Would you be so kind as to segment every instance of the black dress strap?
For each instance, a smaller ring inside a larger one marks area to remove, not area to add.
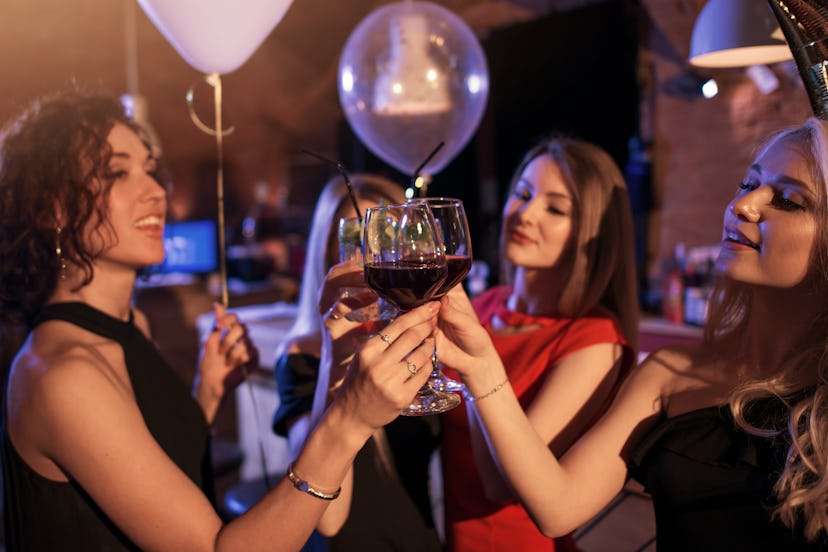
[[[133,330],[134,326],[134,312],[130,310],[129,318],[126,322],[113,317],[83,302],[64,302],[60,303],[53,303],[45,305],[34,320],[33,327],[50,320],[59,320],[69,322],[96,334],[122,343]]]

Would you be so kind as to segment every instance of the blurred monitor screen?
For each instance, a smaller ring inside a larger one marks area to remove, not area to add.
[[[159,266],[159,273],[177,273],[202,274],[216,271],[218,265],[217,234],[216,223],[211,220],[195,220],[166,223],[164,234],[165,254],[165,261]]]

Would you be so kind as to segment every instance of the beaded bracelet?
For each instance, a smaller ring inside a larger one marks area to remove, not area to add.
[[[492,389],[486,393],[482,395],[475,397],[470,394],[466,394],[466,400],[470,402],[474,402],[482,400],[494,394],[500,390],[509,383],[508,376],[505,380],[497,385]]]
[[[306,493],[323,500],[332,500],[338,497],[341,491],[341,487],[332,493],[327,493],[316,489],[310,486],[308,482],[299,478],[293,471],[293,466],[290,464],[287,471],[287,476],[297,490]]]

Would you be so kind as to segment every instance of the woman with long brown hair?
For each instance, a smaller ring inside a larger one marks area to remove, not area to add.
[[[442,460],[448,549],[460,552],[506,550],[565,550],[573,548],[571,537],[555,541],[539,532],[500,472],[497,452],[491,448],[480,423],[477,407],[490,401],[490,395],[509,385],[527,419],[542,441],[557,454],[562,454],[607,406],[635,360],[638,308],[634,268],[632,216],[623,176],[612,158],[598,146],[574,138],[559,136],[543,140],[528,152],[516,170],[502,215],[501,256],[505,264],[504,285],[495,286],[474,300],[473,310],[486,332],[484,342],[491,343],[506,369],[498,383],[482,394],[470,384],[464,407],[440,415],[443,422]],[[474,366],[454,362],[439,349],[442,362],[464,375]]]

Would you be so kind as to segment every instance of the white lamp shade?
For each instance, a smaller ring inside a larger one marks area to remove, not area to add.
[[[763,0],[709,0],[700,13],[694,25],[690,50],[690,64],[698,67],[715,68],[740,67],[773,63],[792,59],[792,54],[786,41],[768,4]]]

